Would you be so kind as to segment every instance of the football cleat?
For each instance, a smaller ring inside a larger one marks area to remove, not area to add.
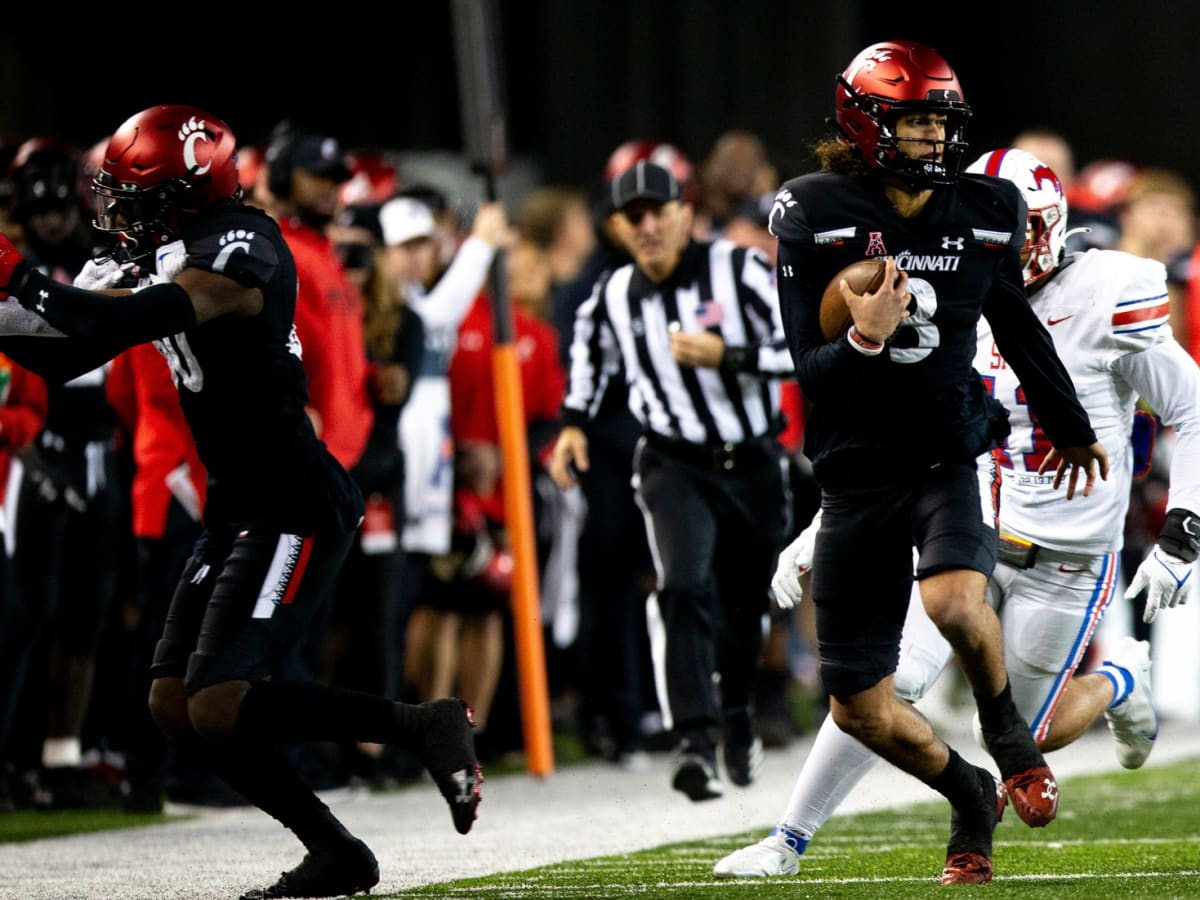
[[[1152,750],[1157,736],[1158,722],[1152,700],[1150,646],[1147,641],[1139,641],[1127,636],[1118,643],[1111,659],[1105,660],[1103,664],[1121,668],[1130,673],[1134,682],[1130,693],[1116,706],[1105,711],[1105,716],[1111,734],[1116,744],[1116,755],[1123,768],[1136,769],[1143,765]]]
[[[461,834],[468,834],[476,818],[484,778],[482,768],[476,757],[472,728],[475,726],[472,709],[462,701],[454,698],[444,698],[420,704],[429,712],[428,728],[418,741],[415,749],[421,763],[429,772],[449,806],[455,828]]]
[[[243,893],[239,900],[273,900],[277,898],[305,898],[346,896],[369,890],[379,882],[380,876],[377,860],[365,843],[356,839],[347,847],[337,851],[307,853],[299,865],[289,871],[282,873],[278,881],[272,885]]]
[[[980,787],[974,807],[964,811],[952,806],[951,821],[951,832],[947,847],[947,856],[941,877],[941,884],[983,884],[992,879],[992,865],[991,858],[994,828],[1002,819],[1008,796],[1006,787],[985,769],[975,767]]]
[[[1043,827],[1055,818],[1059,799],[1056,781],[1024,721],[1018,717],[1008,731],[998,735],[983,734],[988,750],[997,763],[1014,809],[1023,822],[1031,827]]]
[[[726,741],[723,747],[723,757],[725,768],[731,782],[739,786],[749,786],[760,773],[764,763],[763,744],[761,738],[755,737],[749,745],[737,744]]]
[[[715,759],[684,748],[678,756],[672,776],[672,788],[685,794],[694,802],[699,802],[723,797],[723,787],[717,775]]]
[[[1005,779],[1004,784],[1014,809],[1023,822],[1030,827],[1043,827],[1048,824],[1056,817],[1059,795],[1057,784],[1051,771],[1047,765],[1032,768]]]
[[[947,859],[941,875],[941,885],[968,884],[983,884],[991,881],[993,873],[992,863],[990,857],[974,852],[967,851],[950,855]]]
[[[713,873],[716,878],[755,878],[798,874],[800,853],[796,848],[802,839],[792,832],[776,827],[768,836],[756,843],[740,849],[718,861],[714,867]]]

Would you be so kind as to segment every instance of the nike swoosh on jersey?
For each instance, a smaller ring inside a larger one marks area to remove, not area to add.
[[[1047,325],[1051,326],[1056,325],[1068,319],[1073,318],[1075,314],[1071,314],[1057,319],[1053,318],[1047,318]]]
[[[1062,573],[1071,574],[1088,571],[1088,567],[1076,568],[1069,568],[1062,564],[1059,564],[1058,570]]]

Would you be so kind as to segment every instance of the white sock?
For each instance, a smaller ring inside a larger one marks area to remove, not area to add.
[[[831,715],[827,715],[794,786],[789,805],[779,823],[809,841],[850,792],[880,758],[856,739],[842,732],[833,721]]]
[[[82,757],[81,742],[79,738],[71,738],[45,738],[43,746],[42,763],[46,768],[69,767],[78,767],[81,763]]]

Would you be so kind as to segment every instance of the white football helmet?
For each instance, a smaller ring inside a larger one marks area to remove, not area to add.
[[[1067,202],[1064,189],[1058,177],[1051,168],[1027,151],[1009,148],[990,151],[982,156],[968,167],[968,172],[997,176],[1013,182],[1021,190],[1028,207],[1026,241],[1022,250],[1024,283],[1028,287],[1045,277],[1057,266],[1064,248],[1067,235]]]

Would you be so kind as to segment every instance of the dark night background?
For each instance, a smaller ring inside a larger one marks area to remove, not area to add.
[[[938,48],[954,67],[975,113],[969,134],[974,152],[1002,145],[1019,129],[1035,125],[1055,127],[1073,143],[1079,165],[1102,157],[1173,167],[1200,186],[1197,39],[1200,35],[1200,4],[1103,0],[1046,4],[931,4],[780,0],[499,0],[511,154],[537,165],[546,181],[591,185],[612,148],[632,137],[671,140],[697,163],[727,128],[747,128],[761,135],[785,178],[808,167],[807,146],[823,133],[836,74],[866,43],[891,38],[917,39]],[[88,147],[137,110],[164,101],[196,104],[227,120],[243,143],[262,143],[280,119],[339,137],[347,147],[458,151],[462,144],[450,6],[446,1],[372,6],[296,6],[260,22],[231,6],[158,8],[180,22],[156,36],[122,27],[119,8],[100,7],[85,20],[6,29],[0,39],[0,136],[10,140],[51,133]]]

